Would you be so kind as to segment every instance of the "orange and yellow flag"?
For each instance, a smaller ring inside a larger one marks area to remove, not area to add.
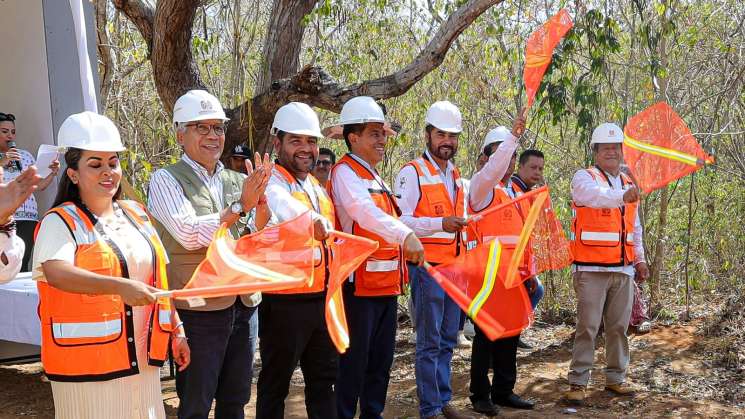
[[[531,252],[534,229],[539,218],[544,214],[549,195],[547,187],[542,187],[480,213],[469,219],[468,232],[469,240],[476,240],[476,245],[450,263],[427,268],[433,277],[490,339],[514,336],[530,324],[532,310],[523,281],[535,275]],[[488,231],[479,225],[500,223],[509,218],[520,227],[518,235],[485,236],[481,231]],[[520,217],[515,217],[515,207]]]
[[[558,43],[573,26],[572,20],[566,9],[561,9],[557,14],[553,16],[543,25],[529,36],[526,47],[524,71],[523,75],[528,102],[527,107],[530,108],[534,100],[542,79],[551,61],[553,51]]]
[[[625,126],[623,150],[625,161],[635,181],[643,192],[647,193],[663,187],[676,180],[701,169],[705,164],[714,163],[714,158],[705,153],[685,123],[666,102],[659,102],[632,117]]]

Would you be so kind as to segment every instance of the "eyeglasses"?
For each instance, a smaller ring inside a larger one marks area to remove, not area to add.
[[[0,122],[8,121],[13,122],[17,119],[16,118],[13,114],[5,113],[0,112]]]
[[[196,132],[201,135],[208,135],[212,130],[216,136],[223,136],[225,133],[225,125],[221,124],[212,125],[208,124],[200,123],[195,123],[191,124],[187,124],[186,127],[195,127]]]
[[[331,166],[332,164],[333,163],[329,160],[318,160],[316,164],[318,166]]]

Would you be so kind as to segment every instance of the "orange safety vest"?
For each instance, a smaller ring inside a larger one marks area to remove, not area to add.
[[[638,203],[626,203],[620,208],[595,208],[578,205],[572,200],[572,210],[573,218],[571,226],[571,241],[574,258],[574,264],[579,265],[614,267],[632,264],[635,258],[633,238],[634,227]],[[610,181],[606,174],[598,168],[592,167],[586,170],[600,187],[612,187]],[[634,184],[629,177],[621,173],[622,187],[625,190]]]
[[[282,166],[275,164],[274,168],[287,183],[292,197],[296,199],[310,210],[314,210],[330,221],[333,225],[335,218],[334,208],[332,203],[325,190],[313,175],[307,174],[313,186],[318,202],[320,208],[316,208],[311,198],[297,179]],[[327,260],[329,256],[328,248],[324,242],[317,243],[314,239],[314,262],[313,277],[312,282],[301,287],[278,291],[274,291],[266,294],[302,294],[319,293],[325,291],[328,274],[328,267]]]
[[[403,167],[412,165],[417,172],[420,197],[414,212],[414,217],[446,217],[451,216],[464,217],[465,212],[463,187],[458,170],[454,169],[454,178],[456,194],[455,205],[453,203],[437,168],[425,154],[423,156],[411,161]],[[465,242],[461,234],[440,231],[428,236],[419,237],[424,247],[425,253],[425,259],[429,262],[438,264],[452,262],[465,248]]]
[[[498,238],[504,246],[514,248],[517,244],[523,228],[524,220],[530,209],[530,202],[520,202],[506,207],[481,222],[476,222],[476,228],[479,234],[467,245],[471,249],[477,244],[486,244]],[[505,186],[501,184],[494,188],[491,201],[483,210],[475,211],[469,204],[469,208],[474,215],[511,201],[524,193],[520,187],[512,182]],[[519,270],[524,279],[534,275],[532,250],[529,245],[524,252],[524,258]],[[512,191],[512,195],[508,192],[508,188]]]
[[[364,297],[373,296],[391,296],[400,295],[405,281],[407,272],[405,268],[402,248],[397,244],[389,243],[375,233],[361,227],[358,222],[354,219],[351,233],[355,235],[379,242],[379,248],[354,272],[355,295]],[[375,205],[391,217],[399,218],[400,211],[391,192],[380,178],[348,154],[347,153],[331,170],[328,187],[333,201],[333,185],[332,181],[335,170],[341,165],[348,165],[367,185],[368,191]]]
[[[66,292],[56,288],[43,281],[37,281],[40,301],[39,307],[42,335],[41,357],[45,372],[50,380],[73,382],[103,381],[138,374],[139,370],[137,361],[132,308],[124,303],[119,295],[94,295]],[[57,214],[64,221],[76,243],[75,266],[102,275],[128,278],[129,274],[126,261],[120,249],[104,232],[93,214],[71,202],[67,202],[49,210],[48,214]],[[167,289],[165,251],[145,210],[140,204],[132,201],[117,201],[123,213],[138,229],[152,250],[154,268],[148,284],[157,288]],[[148,328],[148,364],[161,367],[166,360],[172,328],[170,299],[160,297],[154,305]]]

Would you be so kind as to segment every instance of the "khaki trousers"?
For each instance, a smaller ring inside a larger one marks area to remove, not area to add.
[[[589,382],[595,354],[595,340],[602,320],[604,325],[606,360],[605,376],[607,385],[623,383],[629,361],[629,350],[627,332],[633,304],[633,279],[627,275],[620,272],[592,272],[580,271],[573,274],[573,283],[577,301],[577,318],[576,331],[568,380],[570,384],[586,386]]]

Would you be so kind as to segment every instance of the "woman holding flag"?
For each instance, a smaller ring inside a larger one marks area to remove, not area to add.
[[[165,418],[160,385],[160,367],[165,361],[170,343],[175,361],[182,371],[190,363],[190,353],[179,317],[167,299],[156,299],[154,292],[168,287],[165,271],[167,261],[163,247],[143,207],[137,203],[119,199],[122,171],[117,153],[124,151],[118,130],[108,118],[91,112],[85,112],[68,117],[61,126],[58,137],[59,145],[67,148],[65,155],[67,170],[60,183],[54,206],[45,216],[37,233],[33,259],[34,277],[38,282],[40,300],[39,313],[42,325],[42,360],[46,374],[51,381],[57,418]]]

